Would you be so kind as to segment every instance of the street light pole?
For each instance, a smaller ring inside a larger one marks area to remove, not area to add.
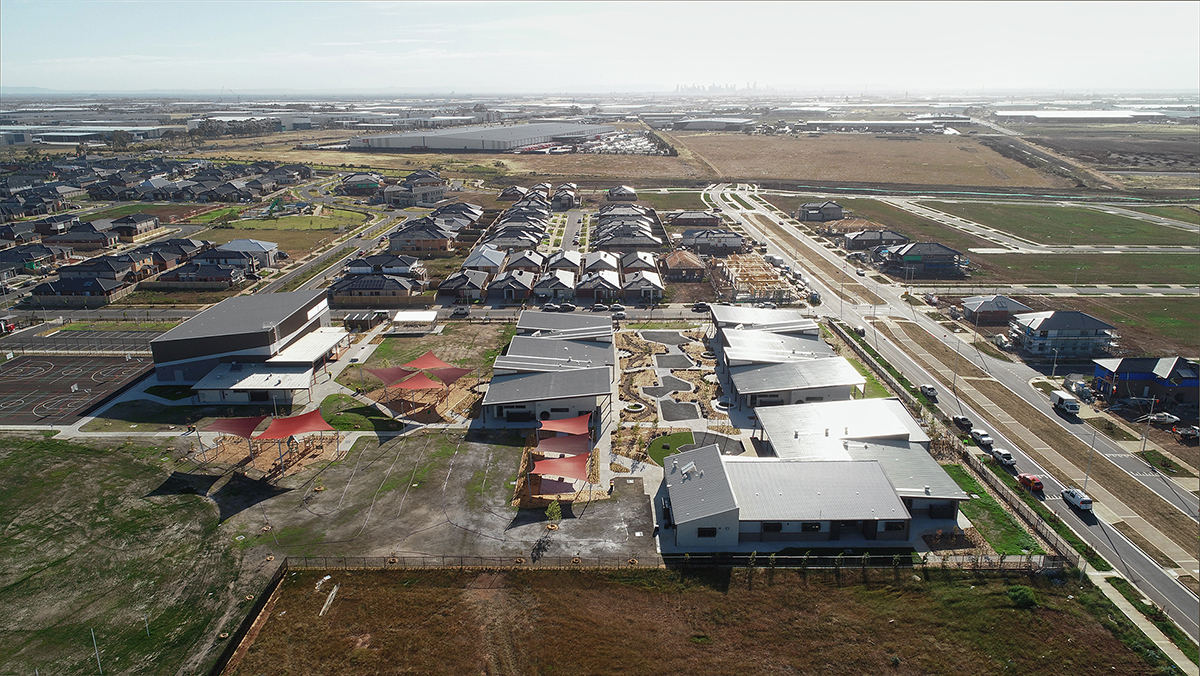
[[[1057,359],[1059,352],[1059,348],[1052,348],[1055,354],[1053,363],[1052,374],[1052,380],[1054,380],[1056,376]]]

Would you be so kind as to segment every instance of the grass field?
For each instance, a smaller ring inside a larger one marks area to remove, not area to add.
[[[0,552],[0,606],[8,609],[0,620],[0,673],[84,674],[97,668],[90,632],[94,630],[105,673],[132,674],[205,673],[222,646],[215,633],[232,630],[248,607],[245,595],[257,592],[262,582],[239,581],[239,559],[216,535],[218,514],[211,501],[181,490],[162,490],[171,465],[160,461],[166,450],[160,446],[124,445],[111,441],[93,448],[44,438],[0,437],[0,517],[6,525]]]
[[[348,231],[359,226],[371,218],[358,212],[338,209],[324,210],[321,216],[311,216],[299,215],[268,219],[244,219],[231,224],[238,228],[247,229],[288,230],[337,230],[342,226]]]
[[[667,135],[683,154],[684,149],[715,167],[720,176],[747,179],[788,179],[792,180],[943,185],[1051,188],[1068,184],[1064,179],[1044,174],[1000,155],[974,140],[961,137],[922,137],[916,140],[898,141],[895,137],[864,134],[823,134],[817,137],[777,137],[722,133],[675,132]]]
[[[650,206],[659,212],[679,210],[705,210],[709,207],[701,198],[701,192],[676,192],[662,193],[650,190],[643,190],[638,192],[638,202]]]
[[[1164,217],[1192,224],[1200,225],[1200,210],[1194,207],[1180,206],[1160,206],[1156,207],[1133,207],[1130,209],[1145,213]]]
[[[972,269],[973,282],[983,285],[1024,283],[1035,284],[1162,284],[1184,284],[1195,285],[1200,279],[1200,257],[1192,254],[1150,254],[1127,253],[1123,254],[969,254],[972,263],[980,267]]]
[[[210,223],[222,217],[236,217],[244,209],[241,207],[226,207],[215,210],[189,218],[186,222],[191,223]]]
[[[326,571],[306,571],[287,575],[262,631],[232,674],[284,673],[337,675],[394,672],[399,664],[412,673],[633,674],[833,673],[876,674],[1029,674],[1092,673],[1149,674],[1165,663],[1152,646],[1090,583],[1051,584],[1044,579],[973,577],[931,569],[914,581],[906,570],[902,582],[893,582],[891,571],[874,571],[875,583],[835,587],[831,575],[793,571],[596,571],[332,571],[319,592],[314,588]],[[1018,609],[1009,593],[1014,585],[1031,585],[1037,606]],[[318,616],[334,584],[340,588],[324,616]],[[653,641],[630,637],[650,630]]]
[[[871,370],[857,359],[852,357],[846,357],[851,364],[867,381],[865,387],[863,398],[884,398],[893,396],[891,392],[877,379]]]
[[[257,227],[243,228],[242,225],[252,221],[237,221],[237,227],[227,228],[213,228],[199,233],[197,237],[220,244],[224,244],[237,239],[253,239],[274,242],[293,259],[306,256],[314,249],[321,245],[322,241],[331,241],[339,236],[335,230],[277,230]],[[269,220],[260,223],[271,223]]]
[[[924,218],[885,203],[868,199],[838,199],[838,204],[853,211],[856,216],[878,223],[909,237],[914,241],[936,241],[962,252],[974,247],[990,247],[995,245],[982,239]]]
[[[159,217],[160,221],[164,224],[171,222],[171,219],[185,217],[195,212],[210,209],[209,205],[187,204],[178,204],[162,205],[142,203],[135,203],[112,208],[99,213],[88,215],[85,220],[115,219],[132,214],[143,213]]]
[[[980,496],[960,504],[960,508],[980,533],[996,551],[1000,555],[1040,554],[1044,552],[1037,543],[991,495],[960,465],[944,465],[943,468],[966,493]]]
[[[926,206],[982,224],[1034,242],[1053,245],[1076,244],[1172,245],[1196,245],[1198,241],[1196,234],[1090,208],[1041,205],[962,202],[927,202]]]
[[[665,435],[652,439],[648,445],[646,453],[657,465],[664,466],[666,457],[679,452],[679,447],[694,443],[692,431],[684,431]]]
[[[219,291],[196,291],[180,290],[162,291],[140,290],[135,291],[109,306],[115,309],[124,306],[135,307],[149,305],[166,305],[171,306],[206,305],[215,303],[238,294],[245,286],[245,284]]]

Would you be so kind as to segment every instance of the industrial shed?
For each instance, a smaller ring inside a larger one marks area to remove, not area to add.
[[[607,125],[591,125],[571,123],[548,123],[479,127],[463,127],[361,137],[353,139],[348,143],[348,149],[373,151],[446,150],[502,152],[533,145],[558,142],[563,143],[592,139],[615,131],[615,127]]]

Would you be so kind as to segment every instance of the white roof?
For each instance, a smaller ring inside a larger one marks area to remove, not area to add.
[[[301,338],[266,361],[272,364],[312,364],[321,358],[350,335],[344,328],[338,327],[320,327]]]
[[[812,319],[806,317],[798,310],[754,308],[740,306],[710,305],[710,309],[715,324],[719,327],[740,325],[746,329],[764,330],[779,333],[819,333],[818,324]]]
[[[412,310],[410,311],[397,311],[392,321],[401,324],[405,323],[422,324],[427,324],[436,321],[437,315],[437,310],[431,310],[426,311],[420,310]]]
[[[756,407],[755,412],[778,457],[820,460],[851,459],[841,440],[878,441],[889,439],[924,444],[929,442],[929,437],[898,400],[877,398],[763,407]]]
[[[312,384],[312,368],[304,366],[288,366],[261,364],[230,363],[218,365],[194,386],[194,390],[232,390],[236,391],[257,390],[292,391],[306,389]]]

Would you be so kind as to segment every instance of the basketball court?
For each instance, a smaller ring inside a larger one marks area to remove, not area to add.
[[[154,367],[151,358],[25,355],[0,365],[0,424],[19,425],[46,424],[73,424],[83,413],[144,376]]]

